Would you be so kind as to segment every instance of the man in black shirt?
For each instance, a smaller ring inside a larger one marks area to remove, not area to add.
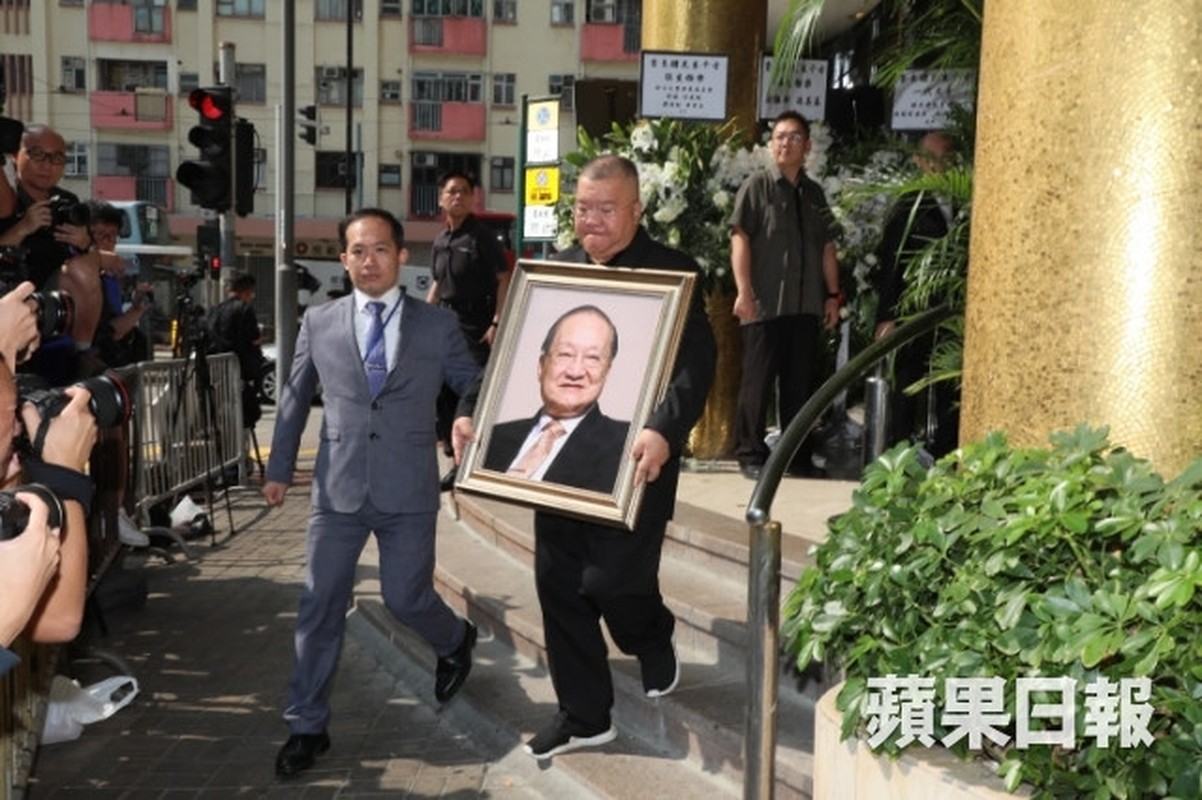
[[[0,245],[19,245],[25,248],[25,276],[41,291],[51,277],[56,275],[67,260],[88,250],[92,243],[88,228],[87,207],[80,204],[78,197],[57,185],[63,176],[67,159],[65,140],[49,126],[39,124],[26,127],[16,159],[17,182],[15,212],[0,220]]]
[[[210,338],[209,353],[233,352],[238,356],[243,384],[242,399],[245,426],[250,427],[262,416],[258,398],[258,383],[261,379],[264,358],[260,347],[261,333],[253,307],[256,290],[256,280],[251,274],[241,274],[233,279],[226,299],[210,311],[208,319],[208,331]]]

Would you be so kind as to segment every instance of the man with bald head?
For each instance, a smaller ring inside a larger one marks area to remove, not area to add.
[[[598,401],[618,349],[618,332],[609,317],[597,306],[585,305],[568,310],[554,322],[541,345],[537,371],[543,407],[533,418],[524,418],[494,425],[483,467],[534,480],[542,480],[605,493],[613,492],[630,422],[611,419],[602,413]]]
[[[611,717],[614,694],[602,619],[619,649],[638,658],[645,692],[652,699],[670,693],[679,682],[680,668],[673,642],[675,618],[664,604],[658,582],[660,555],[667,523],[673,514],[682,451],[690,430],[701,413],[714,373],[716,346],[698,291],[694,294],[667,390],[624,455],[634,461],[634,481],[647,484],[632,532],[539,509],[534,516],[536,586],[542,611],[549,669],[559,705],[558,714],[524,745],[526,752],[540,760],[571,750],[604,744],[617,736]],[[555,256],[569,262],[698,273],[699,269],[692,257],[653,241],[640,224],[642,209],[637,168],[628,158],[602,156],[584,165],[578,178],[574,211],[575,231],[580,244]],[[540,378],[557,393],[566,409],[577,411],[594,400],[618,346],[615,334],[611,349],[559,346],[568,327],[604,332],[597,312],[578,310],[568,318],[540,361]],[[628,436],[615,427],[611,439],[624,441]],[[556,362],[571,369],[556,378]]]
[[[0,220],[0,245],[20,245],[26,248],[26,277],[42,290],[50,276],[56,275],[67,259],[88,251],[92,243],[86,220],[55,220],[53,207],[74,208],[79,207],[79,197],[57,185],[63,176],[67,160],[66,145],[62,136],[47,125],[35,124],[26,127],[16,159],[16,209],[11,215]]]

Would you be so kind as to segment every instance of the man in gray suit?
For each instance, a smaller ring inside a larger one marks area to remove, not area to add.
[[[269,506],[279,506],[293,477],[299,443],[316,386],[322,386],[324,413],[313,480],[306,577],[296,624],[295,661],[284,716],[292,733],[275,760],[277,776],[290,777],[311,766],[330,745],[327,729],[332,681],[341,647],[357,561],[370,532],[377,536],[382,597],[393,616],[425,638],[438,657],[434,696],[444,703],[456,693],[469,673],[477,629],[469,620],[458,618],[433,589],[435,519],[440,504],[434,403],[444,382],[462,397],[452,436],[457,461],[461,454],[479,386],[480,368],[470,354],[454,313],[405,297],[398,287],[399,270],[406,257],[401,223],[388,211],[368,208],[353,213],[339,225],[341,259],[355,289],[351,295],[309,309],[303,319],[290,376],[281,393],[263,494]]]

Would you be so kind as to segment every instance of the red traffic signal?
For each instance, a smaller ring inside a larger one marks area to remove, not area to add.
[[[206,87],[194,89],[189,96],[189,105],[200,114],[202,121],[206,120],[216,122],[227,119],[232,115],[232,95],[229,87]]]
[[[195,89],[189,94],[189,105],[199,113],[199,124],[189,129],[188,140],[200,150],[198,159],[181,163],[176,174],[177,180],[192,191],[193,202],[204,208],[221,212],[228,210],[232,206],[233,156],[233,92],[230,86],[215,86]]]

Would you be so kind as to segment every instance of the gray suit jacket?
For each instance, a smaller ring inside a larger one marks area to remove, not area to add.
[[[396,363],[379,395],[372,399],[355,336],[353,294],[309,309],[304,316],[289,379],[281,391],[266,479],[291,484],[299,445],[316,385],[321,382],[324,413],[313,482],[312,506],[342,513],[356,512],[369,500],[376,509],[391,513],[436,511],[440,503],[434,404],[444,382],[461,396],[459,414],[472,414],[482,371],[470,354],[454,313],[406,296],[401,311],[401,331]]]

